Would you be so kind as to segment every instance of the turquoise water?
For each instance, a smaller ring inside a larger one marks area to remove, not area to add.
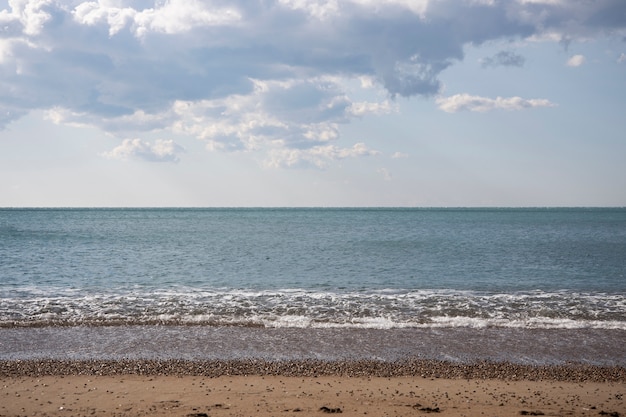
[[[626,209],[41,209],[0,209],[0,322],[3,326],[36,324],[187,323],[301,327],[320,326],[374,327],[455,326],[592,327],[626,329]]]

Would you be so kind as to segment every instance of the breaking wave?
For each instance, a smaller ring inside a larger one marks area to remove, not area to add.
[[[253,290],[211,289],[176,287],[165,290],[150,290],[138,287],[97,292],[73,289],[22,287],[0,293],[0,327],[148,324],[180,324],[214,326],[242,326],[276,328],[370,328],[375,329],[464,327],[483,328],[488,327],[566,329],[626,329],[626,294],[561,291],[551,292],[540,291],[504,293],[446,290],[317,291],[294,289],[257,291]]]

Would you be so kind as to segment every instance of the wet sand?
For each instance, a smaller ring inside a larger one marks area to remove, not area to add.
[[[44,361],[0,361],[0,416],[79,416],[286,416],[323,415],[327,414],[387,416],[411,416],[433,414],[444,416],[512,416],[516,415],[589,416],[626,416],[626,369],[618,367],[599,367],[578,365],[537,367],[500,363],[461,364],[432,361],[409,361],[401,363],[384,363],[372,361],[340,362],[291,361],[277,363],[253,360],[228,362],[142,361],[101,361],[79,362]]]

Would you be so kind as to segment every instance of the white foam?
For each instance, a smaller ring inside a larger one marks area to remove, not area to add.
[[[312,320],[310,317],[293,315],[289,315],[285,316],[277,317],[269,319],[264,319],[260,318],[259,321],[263,323],[266,327],[279,328],[307,328],[311,327]]]
[[[482,319],[467,317],[434,317],[431,323],[423,324],[417,327],[459,327],[480,328],[495,327],[514,328],[537,329],[594,329],[617,330],[626,330],[626,322],[615,321],[582,320],[562,319],[540,318],[532,318],[521,320],[491,319]]]
[[[62,321],[73,323],[92,321],[102,323],[108,320],[135,322],[182,322],[213,325],[229,324],[294,328],[317,327],[374,328],[385,329],[409,327],[466,327],[475,328],[494,327],[564,329],[626,329],[626,294],[583,293],[563,291],[547,292],[537,291],[513,293],[485,293],[468,291],[440,290],[314,291],[299,289],[261,290],[175,287],[160,291],[134,286],[128,288],[95,292],[84,290],[51,288],[47,294],[44,288],[22,287],[11,293],[4,293],[0,300],[0,323],[19,321],[57,322]]]

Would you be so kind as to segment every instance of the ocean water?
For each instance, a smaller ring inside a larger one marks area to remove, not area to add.
[[[57,357],[92,358],[141,357],[224,358],[255,356],[279,358],[306,357],[325,358],[366,357],[393,359],[411,356],[457,360],[488,359],[538,363],[566,361],[626,364],[626,208],[477,209],[262,209],[0,209],[0,358]]]

